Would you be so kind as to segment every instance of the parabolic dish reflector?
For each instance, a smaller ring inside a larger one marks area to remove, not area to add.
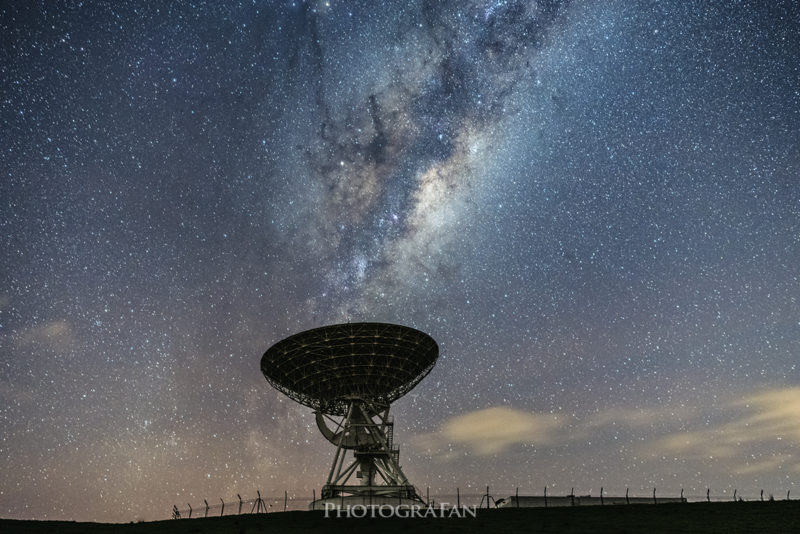
[[[261,370],[270,384],[297,402],[326,414],[345,416],[349,399],[358,398],[371,402],[388,405],[408,392],[431,371],[438,356],[438,346],[430,336],[418,330],[405,326],[382,323],[347,323],[316,328],[293,335],[275,344],[266,351],[261,360]]]

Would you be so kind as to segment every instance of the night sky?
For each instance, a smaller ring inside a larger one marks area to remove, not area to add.
[[[403,1],[86,2],[9,2],[0,8],[0,517],[122,521],[168,518],[174,504],[232,501],[236,496],[320,494],[334,451],[316,428],[312,413],[272,388],[260,373],[260,357],[271,344],[301,330],[343,321],[384,321],[416,327],[437,339],[441,356],[431,374],[393,407],[403,470],[424,493],[478,493],[491,484],[493,495],[574,493],[650,495],[654,486],[663,495],[757,496],[759,492],[800,495],[800,6],[790,1]]]

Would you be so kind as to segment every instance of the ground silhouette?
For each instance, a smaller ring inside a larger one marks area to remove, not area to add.
[[[440,534],[463,532],[519,533],[523,532],[544,533],[645,533],[649,534],[687,532],[726,533],[800,532],[800,500],[788,501],[666,504],[656,505],[616,505],[585,507],[478,510],[477,517],[443,519],[439,518],[340,519],[325,518],[321,512],[289,512],[265,514],[251,514],[201,519],[186,519],[124,524],[82,523],[73,522],[0,520],[0,533],[56,534],[218,534],[227,533],[242,534],[262,532],[277,533],[322,533],[336,531],[354,534],[433,532]]]

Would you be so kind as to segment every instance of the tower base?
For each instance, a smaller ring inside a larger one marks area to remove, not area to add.
[[[423,507],[427,504],[418,494],[413,485],[391,486],[370,486],[354,485],[334,486],[326,485],[322,491],[323,497],[310,503],[309,510],[327,510],[357,506],[380,506],[384,505],[397,506],[414,506]]]

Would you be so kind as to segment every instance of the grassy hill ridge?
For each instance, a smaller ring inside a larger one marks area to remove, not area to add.
[[[587,507],[479,510],[476,518],[429,518],[347,519],[325,518],[321,512],[290,512],[254,515],[237,515],[200,519],[188,519],[122,524],[86,523],[55,521],[34,521],[0,520],[0,532],[40,534],[215,534],[228,533],[243,534],[260,532],[309,534],[344,530],[347,534],[429,532],[443,533],[470,532],[513,533],[527,532],[540,533],[646,532],[650,534],[681,532],[726,533],[800,532],[800,500],[794,501],[667,504],[657,505],[618,505]]]

